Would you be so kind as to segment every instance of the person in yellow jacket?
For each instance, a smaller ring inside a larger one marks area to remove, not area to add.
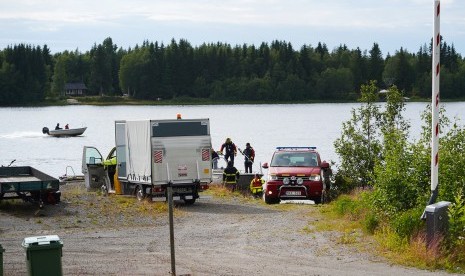
[[[239,179],[240,175],[239,171],[234,166],[232,161],[228,161],[227,167],[224,169],[223,174],[223,184],[233,192],[236,190],[237,180]]]
[[[263,192],[263,185],[265,182],[266,181],[262,179],[259,174],[255,174],[255,176],[251,181],[250,186],[250,190],[254,198],[258,198],[262,196]]]

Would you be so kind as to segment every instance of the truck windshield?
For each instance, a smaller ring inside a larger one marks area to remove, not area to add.
[[[200,121],[193,122],[185,121],[176,121],[174,122],[160,122],[156,124],[152,125],[152,137],[166,137],[187,136],[204,136],[209,135],[208,123]]]
[[[273,157],[270,166],[273,167],[311,167],[318,166],[317,155],[315,152],[276,152]]]

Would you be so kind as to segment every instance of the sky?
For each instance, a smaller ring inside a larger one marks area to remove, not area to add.
[[[370,50],[374,43],[378,43],[383,54],[393,54],[402,47],[412,53],[416,53],[423,44],[429,44],[433,33],[434,0],[269,0],[125,0],[73,0],[0,0],[0,49],[23,43],[40,47],[46,44],[52,53],[77,50],[83,52],[90,50],[94,44],[101,44],[105,38],[111,37],[114,44],[125,49],[139,45],[146,41],[169,44],[171,40],[185,39],[194,47],[206,43],[227,43],[233,46],[246,44],[259,46],[262,42],[270,43],[275,40],[290,42],[296,51],[305,44],[316,48],[318,42],[325,43],[330,51],[344,43],[351,49]],[[441,35],[448,44],[454,44],[456,51],[465,57],[465,0],[441,0]]]

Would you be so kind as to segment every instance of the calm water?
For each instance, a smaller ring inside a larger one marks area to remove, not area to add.
[[[0,165],[8,165],[12,159],[16,159],[15,166],[32,166],[55,177],[65,174],[66,166],[71,166],[77,175],[81,175],[81,159],[83,146],[96,146],[105,157],[114,144],[114,120],[159,119],[175,118],[177,113],[181,113],[184,118],[210,118],[213,147],[218,150],[226,138],[230,137],[237,146],[243,149],[248,141],[256,150],[256,163],[253,171],[259,170],[259,162],[268,162],[276,146],[317,146],[323,159],[337,161],[333,143],[340,135],[342,123],[350,118],[350,110],[360,105],[356,103],[342,104],[265,105],[196,106],[73,106],[30,108],[0,108],[0,115],[3,119],[0,130]],[[42,134],[41,130],[45,125],[52,130],[57,123],[63,126],[67,123],[73,128],[87,126],[88,128],[82,137],[56,138]],[[412,137],[417,137],[420,129],[420,115],[426,105],[425,103],[408,103],[405,115],[412,123]],[[465,102],[445,104],[448,117],[465,117]],[[238,153],[237,167],[243,171],[243,157]]]

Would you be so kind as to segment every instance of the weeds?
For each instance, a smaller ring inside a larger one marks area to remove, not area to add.
[[[426,244],[425,223],[419,219],[422,209],[418,208],[402,212],[391,218],[379,218],[366,202],[367,194],[363,191],[358,191],[348,195],[343,195],[321,209],[320,213],[324,218],[317,221],[313,226],[307,226],[302,230],[306,233],[311,234],[321,231],[335,231],[343,233],[334,241],[339,244],[364,247],[368,250],[373,250],[372,246],[367,247],[365,238],[360,230],[364,230],[365,233],[372,235],[375,241],[376,253],[394,263],[424,269],[446,269],[452,272],[465,273],[465,239],[460,239],[451,247],[446,247],[445,238],[437,238],[431,242],[428,248]]]

